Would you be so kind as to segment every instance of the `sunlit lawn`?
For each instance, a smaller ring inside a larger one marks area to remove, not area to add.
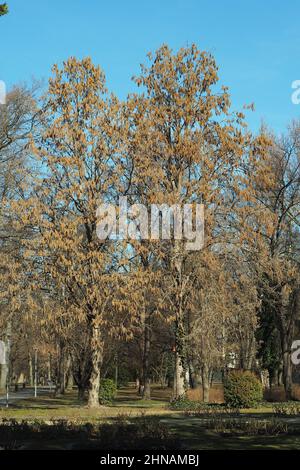
[[[129,414],[132,416],[137,416],[145,412],[150,415],[163,414],[170,414],[170,410],[168,410],[168,404],[171,392],[170,390],[161,390],[158,388],[154,388],[153,395],[151,400],[142,400],[137,394],[133,387],[129,387],[118,391],[118,395],[114,403],[108,406],[103,406],[98,410],[91,410],[86,407],[86,404],[78,401],[76,391],[69,391],[63,396],[54,397],[53,394],[35,398],[34,397],[13,402],[8,409],[4,407],[0,408],[0,418],[30,419],[49,418],[79,418],[91,420],[114,417],[120,414]]]

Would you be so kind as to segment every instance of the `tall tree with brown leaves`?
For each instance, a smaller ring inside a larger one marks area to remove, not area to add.
[[[124,305],[126,292],[129,279],[117,271],[115,241],[101,240],[96,236],[97,210],[100,203],[106,203],[114,197],[114,189],[117,185],[118,175],[116,171],[115,160],[119,147],[118,119],[119,107],[116,98],[107,95],[103,73],[88,58],[78,61],[74,58],[70,58],[61,69],[54,67],[54,76],[50,81],[48,93],[44,104],[42,118],[44,125],[40,140],[34,142],[33,150],[42,163],[43,178],[36,182],[35,194],[22,209],[23,213],[22,222],[35,228],[36,237],[28,244],[33,253],[33,261],[42,260],[42,270],[49,285],[55,285],[55,290],[67,298],[66,306],[71,305],[70,312],[80,319],[87,321],[90,341],[91,359],[91,371],[88,403],[90,407],[99,407],[99,386],[105,334],[127,334],[127,326],[130,322],[129,307]],[[134,294],[130,302],[134,302]]]
[[[239,113],[231,113],[229,93],[225,87],[217,88],[218,80],[216,63],[210,54],[199,50],[193,45],[173,53],[167,46],[163,46],[153,55],[149,55],[150,65],[142,67],[142,75],[135,80],[145,91],[141,98],[136,99],[136,127],[134,151],[135,155],[134,165],[135,171],[147,189],[148,203],[178,205],[202,203],[205,207],[205,239],[204,250],[210,251],[220,241],[222,230],[230,214],[235,192],[236,178],[236,170],[245,148],[249,144],[250,136],[242,131],[243,115]],[[190,290],[193,284],[188,268],[189,259],[194,254],[186,248],[187,239],[165,241],[159,245],[160,257],[165,267],[165,276],[168,280],[170,309],[174,321],[176,360],[174,387],[174,395],[178,396],[184,393],[185,365],[185,318]]]

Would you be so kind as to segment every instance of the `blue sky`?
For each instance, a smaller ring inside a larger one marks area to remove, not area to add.
[[[220,83],[230,86],[234,108],[240,108],[246,103],[255,102],[256,111],[247,115],[251,129],[256,130],[263,119],[277,132],[283,131],[291,119],[300,117],[300,107],[291,103],[291,82],[300,78],[300,0],[269,0],[264,2],[260,0],[154,0],[148,1],[126,0],[7,0],[10,10],[9,15],[0,19],[1,56],[0,67],[0,79],[5,81],[8,86],[25,81],[30,82],[32,77],[48,79],[53,63],[62,61],[71,55],[82,57],[88,55],[105,70],[109,88],[122,98],[135,89],[130,77],[138,72],[140,63],[144,62],[146,53],[154,50],[165,42],[175,49],[194,42],[201,48],[212,52],[220,66]]]

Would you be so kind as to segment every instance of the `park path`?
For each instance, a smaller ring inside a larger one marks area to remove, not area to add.
[[[20,389],[18,392],[12,391],[10,391],[9,396],[9,404],[11,404],[16,401],[26,399],[32,399],[34,396],[34,388],[30,387],[24,389]],[[50,388],[48,387],[40,387],[42,388],[38,388],[37,394],[39,398],[41,396],[48,395],[49,394]],[[0,407],[2,407],[6,406],[6,395],[0,395]]]

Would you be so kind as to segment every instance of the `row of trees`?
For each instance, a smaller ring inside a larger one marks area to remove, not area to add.
[[[8,96],[7,105],[0,108],[0,232],[1,250],[0,275],[1,331],[12,334],[11,375],[31,375],[33,347],[38,347],[45,376],[54,377],[63,394],[67,379],[73,378],[82,398],[87,389],[89,407],[99,406],[99,377],[126,373],[129,379],[138,378],[143,396],[150,399],[151,380],[173,383],[175,397],[182,395],[187,388],[202,383],[204,399],[208,400],[212,375],[218,370],[225,374],[230,363],[244,369],[268,369],[271,384],[277,382],[281,369],[287,397],[292,393],[291,345],[297,334],[299,315],[299,165],[300,126],[296,121],[279,139],[264,126],[256,137],[247,129],[243,112],[232,112],[228,88],[219,85],[217,64],[212,56],[193,45],[174,53],[164,44],[149,60],[134,80],[141,91],[121,101],[107,90],[103,72],[88,59],[69,58],[61,68],[54,66],[48,89],[43,98],[36,99],[37,90],[16,88]],[[118,204],[120,196],[127,196],[129,205],[141,203],[150,208],[150,204],[205,204],[205,237],[203,250],[188,251],[185,240],[101,240],[96,236],[97,210],[100,203]]]

